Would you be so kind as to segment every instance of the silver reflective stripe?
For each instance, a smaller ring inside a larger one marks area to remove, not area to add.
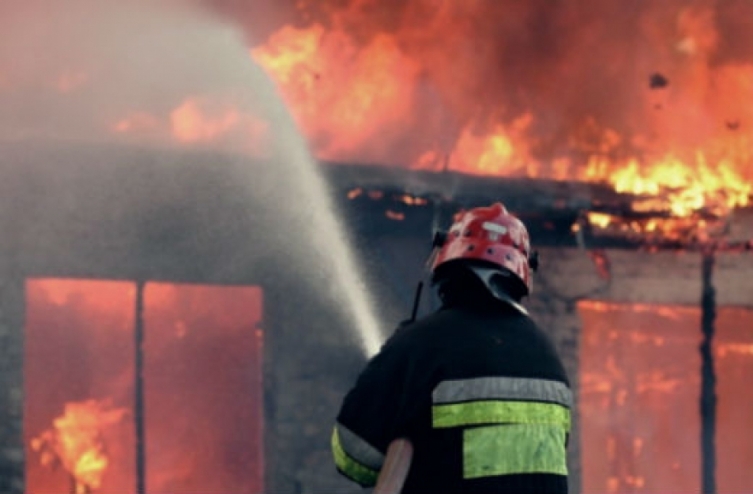
[[[555,403],[570,407],[572,403],[572,394],[570,389],[562,382],[551,380],[528,378],[494,377],[485,377],[463,380],[444,381],[433,390],[433,404],[440,404],[453,403],[480,400],[491,400],[495,399],[510,400],[522,400],[539,401]]]
[[[373,470],[380,470],[384,462],[384,455],[371,445],[344,426],[338,422],[335,426],[337,430],[342,448],[350,457],[359,463]]]

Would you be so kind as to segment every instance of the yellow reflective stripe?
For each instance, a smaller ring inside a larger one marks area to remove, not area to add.
[[[433,424],[434,428],[445,428],[483,424],[515,423],[520,424],[546,424],[557,425],[566,431],[570,430],[570,412],[568,408],[560,405],[548,403],[509,401],[477,401],[464,403],[436,405],[432,406]]]
[[[376,484],[379,472],[371,469],[353,459],[346,453],[341,444],[337,428],[334,428],[331,440],[331,446],[336,466],[345,475],[355,481],[364,486],[372,486]]]
[[[342,448],[347,454],[347,455],[361,464],[373,470],[380,470],[384,462],[384,455],[378,450],[365,440],[337,421],[335,426],[340,444]]]
[[[565,440],[566,432],[561,426],[550,424],[510,424],[471,428],[463,431],[463,478],[475,478],[500,475],[536,473],[567,475]]]

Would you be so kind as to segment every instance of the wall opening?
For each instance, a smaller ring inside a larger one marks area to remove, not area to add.
[[[150,494],[172,494],[218,492],[262,493],[264,484],[262,380],[262,290],[257,287],[240,287],[147,283],[143,287],[143,365],[144,385],[145,487]],[[135,339],[137,284],[132,282],[58,279],[31,279],[26,282],[25,383],[24,426],[27,492],[37,494],[136,492],[135,361]]]
[[[700,407],[700,308],[682,306],[619,304],[585,301],[577,305],[583,324],[580,355],[580,403],[582,458],[582,484],[584,493],[611,493],[701,492]],[[717,310],[714,354],[716,367],[718,400],[716,444],[717,464],[717,493],[753,492],[753,430],[750,426],[753,415],[753,394],[749,393],[749,376],[753,374],[753,310],[723,307]]]

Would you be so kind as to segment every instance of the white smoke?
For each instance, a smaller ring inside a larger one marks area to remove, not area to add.
[[[113,142],[173,146],[210,146],[222,151],[252,150],[258,155],[260,144],[267,165],[249,162],[247,175],[238,179],[247,183],[253,197],[268,205],[268,211],[260,211],[266,230],[264,239],[248,249],[265,249],[290,261],[290,268],[301,281],[300,289],[325,296],[349,318],[353,327],[360,329],[363,352],[373,354],[382,341],[360,271],[326,187],[307,148],[269,78],[252,60],[242,31],[188,2],[89,0],[63,2],[35,0],[27,4],[14,0],[0,9],[0,140],[66,141],[104,143]]]

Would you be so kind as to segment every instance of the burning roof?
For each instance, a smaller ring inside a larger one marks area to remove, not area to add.
[[[549,2],[381,2],[354,0],[346,2],[299,2],[299,22],[281,26],[251,52],[274,78],[317,156],[334,161],[400,163],[412,168],[483,175],[604,183],[631,197],[629,209],[601,205],[601,216],[591,216],[593,225],[651,235],[661,231],[671,241],[688,241],[688,226],[664,221],[676,217],[692,225],[726,216],[732,208],[748,206],[753,192],[753,143],[744,129],[753,119],[749,95],[753,85],[753,37],[740,19],[753,17],[753,6],[742,1],[688,5],[678,1],[639,5],[588,1],[553,5]]]
[[[296,21],[280,27],[251,51],[277,82],[320,159],[398,163],[441,167],[449,154],[449,168],[473,173],[574,178],[588,169],[588,158],[607,158],[616,165],[635,157],[642,166],[668,155],[692,159],[699,150],[710,156],[720,154],[718,146],[738,139],[730,133],[726,121],[750,122],[753,109],[741,104],[753,83],[753,42],[743,19],[753,15],[752,7],[746,1],[727,1],[722,5],[674,1],[638,5],[590,1],[555,4],[548,2],[458,2],[352,0],[344,2],[300,2]]]
[[[648,237],[652,242],[693,243],[724,234],[731,211],[749,206],[753,192],[753,146],[748,129],[753,121],[753,37],[743,20],[753,17],[753,6],[745,0],[688,4],[681,0],[647,3],[474,1],[463,2],[347,0],[259,3],[241,8],[217,0],[207,2],[249,33],[247,43],[207,13],[104,2],[93,8],[62,9],[59,16],[46,16],[20,2],[7,3],[0,25],[0,101],[8,110],[0,120],[1,138],[84,136],[86,140],[230,149],[262,156],[275,135],[257,100],[269,97],[246,77],[254,59],[272,78],[317,159],[334,163],[377,163],[384,169],[409,169],[396,176],[395,193],[430,194],[458,198],[457,183],[480,188],[471,195],[537,205],[535,180],[548,184],[589,183],[583,187],[546,185],[544,204],[556,196],[583,217],[573,228],[611,235]],[[527,187],[528,200],[497,182],[456,178],[461,175],[505,178],[508,183]],[[366,186],[372,172],[362,166],[352,187]],[[19,61],[12,47],[23,45],[38,56]],[[388,219],[405,219],[405,213],[389,207]],[[585,197],[575,190],[611,190]],[[181,50],[202,45],[186,59]],[[434,181],[423,170],[443,176]]]

